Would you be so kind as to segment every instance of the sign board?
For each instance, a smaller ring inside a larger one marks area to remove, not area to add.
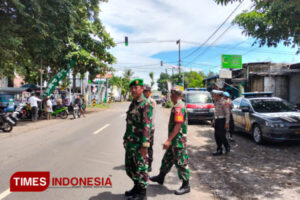
[[[217,79],[216,84],[216,86],[220,89],[222,89],[224,86],[224,81],[221,79]]]
[[[242,67],[242,56],[240,55],[222,55],[222,68],[229,69],[233,69],[233,68],[237,69],[241,69]]]
[[[232,77],[232,71],[231,70],[221,69],[219,72],[219,78],[227,79],[231,79]]]

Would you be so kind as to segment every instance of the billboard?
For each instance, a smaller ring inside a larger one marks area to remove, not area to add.
[[[241,69],[242,67],[242,56],[240,55],[222,55],[222,68],[229,69]]]

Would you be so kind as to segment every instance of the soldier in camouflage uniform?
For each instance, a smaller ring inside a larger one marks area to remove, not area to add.
[[[180,195],[190,192],[189,180],[190,176],[190,172],[188,168],[187,142],[187,115],[185,105],[181,100],[182,96],[182,92],[177,88],[173,88],[171,91],[171,99],[174,105],[173,109],[172,107],[169,123],[169,132],[167,141],[164,144],[163,148],[167,150],[163,157],[161,165],[160,172],[158,176],[150,177],[150,181],[156,182],[160,184],[163,184],[166,175],[171,169],[174,163],[177,169],[179,178],[183,181],[182,185],[179,189],[175,191],[175,194]]]
[[[125,196],[129,196],[129,200],[141,200],[146,198],[146,193],[148,177],[148,160],[147,158],[148,154],[147,150],[150,145],[150,137],[152,125],[152,107],[149,102],[149,101],[144,98],[143,93],[143,79],[135,79],[130,83],[130,87],[131,93],[134,99],[130,105],[127,113],[126,124],[126,131],[124,137],[124,147],[126,151],[125,158],[125,166],[127,175],[134,181],[134,186],[132,190],[125,192]]]
[[[153,154],[154,136],[155,129],[154,124],[154,120],[156,113],[156,102],[155,100],[151,98],[151,87],[147,85],[145,85],[144,88],[144,93],[143,91],[144,96],[149,102],[152,106],[153,110],[152,111],[152,126],[150,140],[150,147],[148,149],[148,164],[149,162],[148,168],[148,172],[151,172],[152,170]]]

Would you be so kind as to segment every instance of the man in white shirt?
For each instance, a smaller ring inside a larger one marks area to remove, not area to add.
[[[148,162],[149,160],[148,172],[151,172],[152,170],[153,152],[154,133],[155,131],[154,123],[156,112],[156,101],[150,97],[151,95],[151,87],[147,85],[144,86],[144,91],[143,93],[146,99],[148,99],[153,108],[152,117],[152,128],[150,138],[150,147],[148,149],[148,156],[149,154]]]
[[[36,121],[38,116],[38,103],[36,102],[41,102],[41,99],[38,98],[34,96],[34,94],[32,93],[30,98],[28,100],[29,105],[30,103],[31,111],[31,115],[32,121]]]

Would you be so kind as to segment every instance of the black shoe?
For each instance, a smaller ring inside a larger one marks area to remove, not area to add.
[[[189,181],[183,181],[183,183],[181,187],[177,190],[175,192],[176,195],[182,195],[186,193],[189,193],[190,191]]]
[[[163,185],[165,177],[165,174],[164,174],[160,172],[158,176],[154,176],[149,178],[152,182],[156,182],[162,185]]]
[[[139,190],[139,187],[137,193],[133,194],[135,195],[129,197],[128,200],[146,200],[147,198],[146,193],[146,189],[142,189],[140,188]]]
[[[217,151],[213,153],[213,156],[218,156],[222,155],[222,149],[218,149]]]
[[[225,154],[228,154],[230,151],[230,147],[227,147],[225,151]]]
[[[148,172],[151,172],[152,171],[152,167],[150,165],[148,168]]]
[[[127,191],[125,192],[125,196],[132,196],[138,192],[137,185],[136,183],[133,188],[129,191]]]

